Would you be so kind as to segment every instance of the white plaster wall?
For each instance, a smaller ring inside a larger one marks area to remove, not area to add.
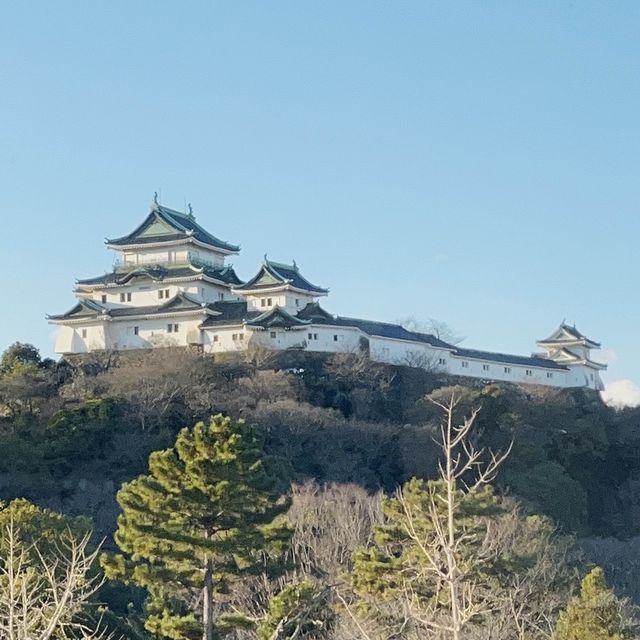
[[[450,364],[450,351],[442,349],[437,349],[427,344],[374,336],[370,340],[370,355],[373,360],[384,363],[419,367],[431,369],[439,368],[447,371]],[[441,364],[441,359],[446,361]]]
[[[451,374],[483,379],[526,384],[532,384],[561,387],[567,386],[567,372],[562,370],[549,370],[537,367],[530,367],[505,363],[464,358],[452,355],[447,371]]]
[[[234,300],[238,298],[230,294],[228,288],[204,281],[196,281],[179,284],[158,283],[154,282],[147,284],[135,284],[115,287],[107,290],[96,290],[91,295],[92,299],[102,304],[102,296],[107,295],[106,304],[108,308],[122,308],[136,306],[158,306],[165,303],[181,291],[202,302],[209,303],[223,299],[228,300]],[[120,296],[131,292],[131,301],[120,302]],[[159,298],[158,291],[169,289],[169,297]]]
[[[241,351],[245,350],[248,346],[251,339],[252,332],[241,325],[232,327],[210,328],[205,330],[203,343],[204,349],[207,353],[221,353]],[[235,341],[233,338],[234,334],[236,337]]]
[[[294,315],[305,307],[308,303],[313,302],[316,298],[304,294],[284,291],[286,292],[269,293],[245,296],[249,310],[264,312],[269,310],[276,306],[284,309],[289,313]],[[271,306],[267,303],[271,299]],[[265,303],[263,307],[262,303],[263,299]],[[298,303],[296,306],[296,299]]]
[[[74,353],[84,353],[93,350],[105,349],[105,335],[104,326],[99,324],[75,325],[77,324],[67,326],[59,326],[56,333],[55,350],[59,354]]]
[[[194,318],[181,318],[177,316],[173,318],[135,319],[112,321],[106,323],[109,348],[121,350],[156,347],[177,346],[186,346],[200,341],[200,334],[198,328],[204,318],[200,317]],[[167,324],[178,324],[178,333],[167,331]],[[138,326],[138,336],[134,332],[134,326]]]
[[[124,264],[131,265],[160,264],[169,264],[184,263],[188,261],[190,257],[197,261],[215,266],[224,266],[225,255],[202,247],[194,248],[187,245],[176,245],[175,247],[142,249],[133,251],[127,251],[121,252],[121,260]]]

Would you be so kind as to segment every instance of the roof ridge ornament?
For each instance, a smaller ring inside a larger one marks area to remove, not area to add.
[[[191,203],[188,203],[187,208],[188,206],[188,216],[191,220],[195,220],[195,215],[194,217],[192,205]]]

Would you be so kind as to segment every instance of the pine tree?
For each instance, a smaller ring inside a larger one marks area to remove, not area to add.
[[[556,640],[623,640],[633,637],[628,631],[627,626],[624,621],[623,610],[624,603],[608,588],[603,570],[596,566],[582,581],[580,596],[572,600],[565,611],[561,613],[556,630]]]
[[[235,422],[218,415],[207,424],[200,422],[192,429],[182,429],[173,448],[152,453],[149,459],[149,472],[124,485],[116,496],[123,512],[119,517],[115,539],[123,554],[102,558],[107,576],[146,588],[149,595],[147,599],[145,628],[154,634],[174,640],[212,639],[224,632],[225,623],[221,617],[216,620],[215,607],[220,608],[219,596],[228,591],[234,579],[246,572],[266,568],[270,552],[282,551],[290,536],[288,524],[277,517],[288,509],[289,501],[279,497],[276,469],[266,469],[269,459],[265,457],[257,432],[242,421]]]

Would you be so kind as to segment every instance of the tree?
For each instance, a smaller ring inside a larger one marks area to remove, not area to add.
[[[58,514],[37,507],[24,500],[15,500],[8,506],[0,509],[0,638],[11,640],[47,640],[66,637],[94,639],[105,637],[106,632],[100,629],[100,624],[91,621],[88,611],[91,599],[101,585],[101,578],[92,570],[98,551],[89,549],[90,531],[82,519],[69,520]]]
[[[6,374],[12,371],[16,365],[30,364],[40,368],[42,362],[39,350],[34,346],[27,343],[15,342],[4,351],[0,359],[0,374]]]
[[[301,582],[288,585],[270,600],[268,613],[257,629],[260,640],[294,640],[298,638],[316,638],[327,633],[332,624],[334,615],[329,601],[330,587],[319,587],[308,579]]]
[[[376,528],[374,545],[357,550],[352,580],[354,590],[361,596],[363,608],[374,612],[375,617],[387,627],[386,634],[410,633],[419,638],[426,633],[459,640],[464,631],[491,613],[496,595],[491,575],[499,571],[500,554],[492,544],[489,518],[500,514],[500,507],[489,485],[509,452],[497,455],[474,448],[472,430],[478,411],[474,411],[457,427],[454,422],[458,400],[453,393],[448,402],[438,404],[444,413],[440,443],[443,455],[439,467],[439,479],[435,481],[411,480],[392,498],[382,501],[387,523]]]
[[[241,618],[217,617],[215,608],[221,610],[221,597],[228,591],[233,580],[244,573],[268,569],[270,565],[269,553],[282,551],[290,537],[289,525],[277,517],[288,509],[290,500],[280,497],[277,481],[279,470],[263,453],[262,443],[256,431],[241,421],[236,422],[218,415],[208,423],[199,423],[192,429],[182,429],[173,448],[152,453],[149,458],[149,472],[124,485],[117,495],[121,508],[115,540],[124,554],[102,558],[107,576],[146,588],[148,592],[146,630],[161,636],[178,640],[201,637],[210,640],[224,631],[227,625],[243,622]]]
[[[13,419],[22,413],[31,414],[35,412],[36,407],[35,400],[48,397],[51,393],[53,385],[51,371],[49,366],[52,361],[42,361],[38,349],[32,345],[24,343],[16,342],[5,350],[0,359],[0,405],[4,406]]]
[[[595,567],[592,571],[585,576],[582,582],[580,595],[572,600],[565,611],[561,612],[556,631],[556,640],[623,640],[634,637],[631,633],[630,623],[625,614],[625,602],[617,598],[613,592],[608,588],[603,570],[599,567]]]

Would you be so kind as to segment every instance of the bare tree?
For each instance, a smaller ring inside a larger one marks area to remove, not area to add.
[[[91,575],[91,569],[99,550],[88,550],[89,533],[78,539],[69,532],[58,541],[45,553],[35,544],[28,544],[22,541],[18,527],[11,521],[3,535],[3,546],[6,550],[5,557],[0,558],[0,638],[8,640],[46,640],[69,637],[97,640],[108,637],[106,631],[100,629],[100,623],[92,624],[85,615],[87,605],[102,583],[100,577]]]
[[[405,329],[416,332],[430,334],[443,341],[453,345],[458,345],[466,338],[458,334],[448,323],[432,318],[430,318],[425,321],[421,321],[412,316],[398,321]]]
[[[438,443],[442,453],[437,481],[412,480],[383,503],[387,524],[379,529],[375,546],[357,553],[352,584],[373,615],[359,622],[359,632],[364,639],[371,636],[371,618],[382,621],[386,637],[462,640],[463,634],[494,611],[497,594],[486,576],[504,550],[493,542],[492,517],[498,509],[489,485],[511,449],[499,455],[476,447],[472,433],[478,410],[474,410],[458,425],[454,424],[458,398],[453,392],[447,402],[435,402],[444,414]],[[343,603],[355,622],[358,618],[346,595]]]

